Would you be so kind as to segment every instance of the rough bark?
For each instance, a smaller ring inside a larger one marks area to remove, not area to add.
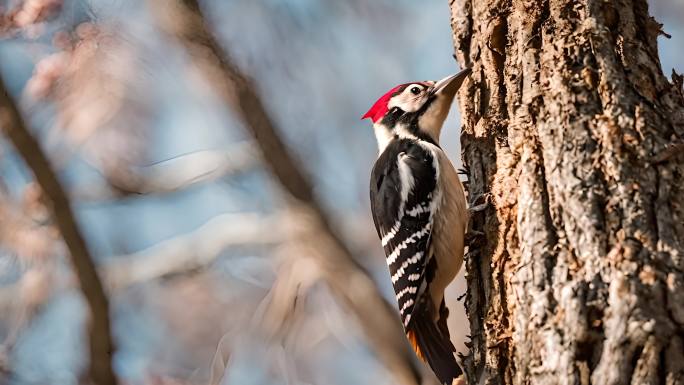
[[[111,359],[114,352],[109,316],[109,302],[84,238],[81,233],[67,196],[40,145],[31,134],[14,101],[9,94],[2,79],[0,77],[0,127],[9,139],[34,175],[36,180],[42,191],[44,199],[69,252],[70,259],[82,293],[86,300],[89,312],[89,360],[88,373],[84,379],[85,383],[99,385],[116,385],[118,381],[113,372]]]
[[[505,384],[684,384],[684,169],[681,143],[684,139],[684,102],[681,77],[673,73],[671,83],[661,72],[656,40],[663,27],[649,16],[646,0],[454,0],[450,1],[456,58],[462,66],[473,66],[473,73],[460,92],[463,158],[468,170],[470,197],[490,193],[491,207],[472,216],[471,228],[485,234],[472,242],[466,264],[468,291],[466,303],[472,333],[471,350],[465,361],[470,383]]]

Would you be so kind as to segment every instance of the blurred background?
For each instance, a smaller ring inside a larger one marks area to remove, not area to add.
[[[199,71],[183,46],[160,30],[156,14],[165,6],[130,0],[0,0],[0,71],[6,85],[62,181],[110,298],[113,337],[117,348],[112,366],[124,384],[392,384],[393,380],[352,315],[319,274],[296,275],[299,258],[310,252],[291,230],[297,227],[282,188],[267,170],[242,119],[218,96],[213,83]],[[201,2],[211,30],[243,72],[254,79],[255,87],[280,133],[306,173],[335,233],[344,240],[356,261],[372,275],[382,296],[394,301],[384,259],[370,216],[367,183],[377,150],[370,123],[359,119],[378,97],[398,83],[441,78],[459,69],[453,57],[448,1],[375,0],[209,0]],[[60,238],[32,176],[9,142],[0,140],[0,384],[76,384],[87,363],[86,326],[88,314]],[[673,69],[684,72],[684,0],[651,0],[651,12],[672,38],[659,38],[663,71],[669,77]],[[465,290],[461,277],[450,289],[452,339],[462,353],[468,329],[459,298]],[[453,109],[441,140],[456,165],[460,167],[458,112]],[[296,307],[278,310],[279,302],[295,299]]]

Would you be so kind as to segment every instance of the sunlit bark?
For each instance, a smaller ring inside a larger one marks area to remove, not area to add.
[[[492,207],[473,216],[473,228],[485,234],[474,241],[466,265],[468,286],[467,307],[472,333],[472,351],[466,361],[470,379],[484,377],[485,384],[683,384],[684,378],[684,191],[681,143],[684,138],[684,103],[681,77],[673,73],[671,83],[661,71],[656,42],[662,26],[649,16],[646,0],[575,1],[563,0],[528,1],[456,0],[450,3],[456,56],[461,65],[473,65],[473,74],[460,93],[463,130],[462,139],[464,163],[469,167],[470,195],[490,194]]]

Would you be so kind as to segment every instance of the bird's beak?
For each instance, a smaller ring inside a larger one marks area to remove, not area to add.
[[[436,82],[429,91],[428,105],[427,109],[419,118],[419,125],[420,129],[429,134],[433,139],[437,141],[444,122],[448,114],[455,95],[465,79],[471,72],[471,68],[467,68],[457,73]]]
[[[449,98],[453,98],[456,93],[466,78],[471,72],[471,68],[467,68],[457,73],[449,76],[448,76],[436,82],[432,89],[430,93],[433,95],[443,95]]]

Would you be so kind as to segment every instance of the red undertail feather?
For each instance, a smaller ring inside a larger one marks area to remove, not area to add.
[[[415,332],[411,330],[410,329],[407,333],[407,337],[410,344],[416,354],[421,360],[426,361],[426,359],[420,348]]]
[[[441,383],[451,385],[454,379],[462,375],[462,371],[456,360],[454,355],[455,349],[449,338],[448,330],[442,330],[431,318],[428,312],[424,311],[414,311],[407,333],[407,337],[417,356],[429,365]]]

